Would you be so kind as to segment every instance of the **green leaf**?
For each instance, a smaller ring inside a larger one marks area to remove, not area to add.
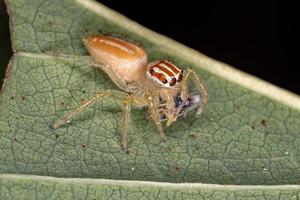
[[[297,200],[300,196],[300,186],[291,185],[287,186],[245,186],[225,185],[181,183],[167,183],[136,181],[112,180],[105,179],[59,178],[41,176],[13,175],[0,175],[0,183],[2,186],[2,198],[5,199],[174,199],[217,200],[245,199],[250,200],[257,199],[262,200],[264,199],[269,200],[273,199],[280,200]]]
[[[7,78],[3,84],[0,107],[0,199],[17,199],[23,197],[30,199],[39,199],[48,197],[54,199],[96,198],[103,197],[131,199],[146,198],[166,199],[185,198],[208,199],[296,199],[300,197],[298,184],[300,179],[300,101],[299,97],[209,58],[174,41],[153,32],[101,5],[89,0],[5,0],[10,14],[12,45],[16,52],[7,68]],[[176,123],[166,130],[167,142],[161,142],[155,127],[145,119],[146,109],[133,109],[129,138],[130,155],[120,149],[121,139],[121,122],[122,113],[119,100],[108,99],[98,102],[74,118],[71,123],[55,130],[51,128],[53,123],[78,106],[81,100],[90,98],[99,90],[117,88],[101,70],[93,68],[81,40],[82,36],[95,34],[99,32],[119,33],[142,44],[149,55],[149,60],[168,57],[173,59],[178,65],[195,69],[204,78],[209,90],[209,101],[203,116],[197,120],[192,114],[187,118],[180,118]],[[46,176],[63,177],[58,179]],[[190,185],[181,182],[195,183]]]

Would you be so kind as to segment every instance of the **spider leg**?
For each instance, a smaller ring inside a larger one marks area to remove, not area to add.
[[[165,102],[166,106],[166,108],[167,109],[163,110],[167,117],[167,126],[170,126],[175,120],[176,122],[177,117],[175,109],[174,111],[175,106],[173,96],[170,95],[167,91],[163,90],[160,92],[160,96],[164,98],[162,99],[165,99],[166,103]],[[159,109],[159,106],[158,107]]]
[[[197,86],[200,91],[201,95],[201,102],[199,106],[198,110],[196,114],[197,117],[199,117],[204,110],[205,105],[206,105],[208,98],[208,91],[202,79],[196,72],[191,69],[187,69],[187,73],[184,78],[181,87],[181,97],[185,97],[188,93],[188,87],[187,82],[189,77],[192,75],[194,76],[194,80]]]
[[[130,92],[134,92],[138,90],[138,89],[135,84],[131,83],[127,83],[122,77],[118,75],[117,71],[112,68],[111,65],[105,64],[101,64],[93,61],[93,66],[96,67],[101,68],[110,78],[118,87],[124,91]]]
[[[113,70],[111,66],[107,64],[101,64],[93,61],[93,66],[98,67],[96,68],[101,68],[110,78],[119,88],[126,91],[127,85],[127,83],[120,77],[116,71],[117,70]]]
[[[71,118],[84,110],[89,106],[105,97],[109,96],[118,97],[127,95],[128,94],[119,91],[111,90],[106,90],[100,92],[93,97],[86,101],[81,105],[76,108],[53,125],[53,128],[56,129],[65,124],[69,122]]]
[[[164,133],[163,127],[161,123],[160,116],[158,108],[159,102],[156,103],[153,99],[153,97],[148,97],[148,105],[151,116],[151,118],[158,130],[160,134],[161,139],[164,141],[165,141],[166,137]]]
[[[128,144],[127,140],[128,136],[128,132],[130,120],[130,114],[131,108],[132,96],[128,96],[130,97],[125,98],[123,102],[123,108],[124,112],[123,121],[122,140],[122,148],[125,150],[129,149],[128,148]]]

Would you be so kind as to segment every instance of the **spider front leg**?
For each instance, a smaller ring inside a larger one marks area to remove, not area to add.
[[[177,118],[177,114],[174,108],[175,108],[174,97],[167,92],[169,91],[163,90],[161,91],[160,91],[159,95],[166,101],[165,104],[166,109],[163,111],[166,116],[167,120],[167,126],[170,126]],[[157,107],[159,108],[164,105],[161,105]]]
[[[158,108],[159,106],[159,102],[154,101],[153,97],[151,96],[149,96],[148,99],[148,104],[149,110],[151,117],[151,118],[153,122],[157,128],[160,134],[160,136],[163,142],[164,141],[166,140],[166,137],[164,133],[162,124],[161,123],[160,116]]]
[[[110,96],[117,97],[127,96],[127,94],[119,91],[111,90],[106,90],[100,92],[90,99],[85,102],[81,105],[76,108],[75,109],[53,125],[53,128],[56,129],[65,124],[69,122],[72,117],[78,114],[97,101],[102,100],[102,98]]]
[[[187,73],[184,77],[181,84],[181,97],[185,97],[189,94],[188,92],[188,88],[187,81],[191,74],[192,76],[193,74],[195,83],[200,91],[201,95],[201,102],[199,106],[198,110],[196,114],[197,117],[199,117],[204,110],[204,108],[207,102],[208,98],[208,91],[201,77],[194,71],[190,69],[187,69]]]

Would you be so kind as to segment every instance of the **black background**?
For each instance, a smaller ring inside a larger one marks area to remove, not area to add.
[[[296,25],[298,26],[296,19],[296,5],[290,1],[270,1],[266,0],[258,1],[219,1],[215,0],[205,1],[137,1],[112,0],[100,0],[98,1],[147,27],[162,34],[166,35],[211,57],[231,65],[244,71],[259,77],[279,86],[294,92],[300,94],[300,72],[296,58]],[[4,27],[8,27],[7,17],[2,10],[0,19],[1,25],[1,32],[5,31]],[[2,45],[9,40],[1,38],[0,41],[1,54],[8,49]]]

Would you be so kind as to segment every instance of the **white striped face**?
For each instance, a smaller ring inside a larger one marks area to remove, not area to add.
[[[147,76],[155,82],[159,84],[159,85],[163,87],[167,87],[171,88],[175,86],[182,80],[183,76],[183,70],[177,67],[177,66],[166,60],[160,60],[162,61],[158,61],[149,66],[147,72]]]

